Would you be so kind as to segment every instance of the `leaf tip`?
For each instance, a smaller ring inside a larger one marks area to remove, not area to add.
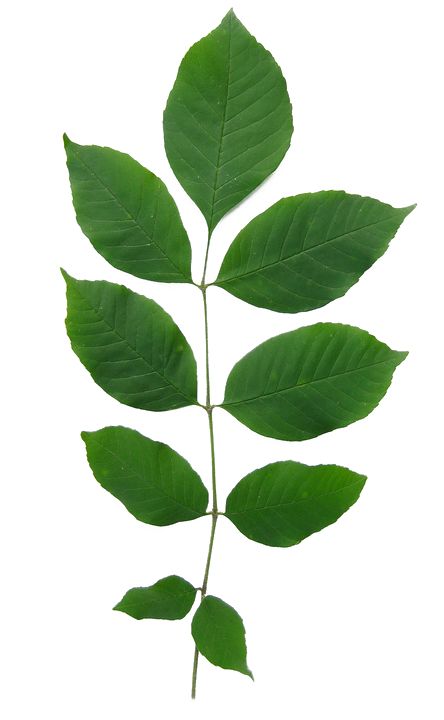
[[[356,483],[358,488],[357,496],[355,502],[358,500],[365,486],[368,479],[368,476],[358,473],[356,473],[357,477]]]
[[[67,283],[72,279],[70,275],[68,274],[64,268],[60,267],[60,271],[66,283]]]
[[[128,593],[127,593],[113,606],[112,610],[114,611],[121,612],[126,614],[130,614],[125,606],[125,600]]]
[[[114,611],[121,612],[125,612],[125,611],[122,606],[122,601],[120,601],[111,609]]]
[[[71,141],[66,133],[63,133],[63,142],[65,149],[71,144]]]
[[[231,7],[224,17],[222,21],[222,24],[232,22],[233,20],[239,22],[233,8]]]
[[[410,214],[417,206],[417,203],[415,203],[411,205],[404,208],[406,215]]]

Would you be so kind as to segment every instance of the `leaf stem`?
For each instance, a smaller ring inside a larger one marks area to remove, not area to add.
[[[201,289],[205,288],[206,282],[206,274],[209,255],[209,251],[211,238],[211,231],[208,231],[207,242],[204,263],[203,272],[201,282]],[[208,335],[207,331],[206,333],[206,337]]]
[[[204,312],[205,336],[205,356],[206,378],[206,409],[209,414],[209,418],[211,418],[211,412],[210,383],[209,360],[209,343],[208,320],[207,297],[207,292],[204,286],[201,291],[202,292]],[[210,427],[211,429],[211,422]]]
[[[212,516],[211,530],[203,580],[201,590],[201,602],[206,594],[214,542],[215,532],[219,514],[217,502],[216,470],[215,453],[214,429],[213,422],[213,407],[211,404],[209,348],[208,311],[207,304],[207,287],[205,283],[211,235],[211,230],[208,235],[202,279],[199,287],[202,293],[204,314],[205,344],[206,391],[206,401],[205,405],[201,405],[207,414],[209,426],[211,465],[212,505],[212,512],[206,513]],[[191,696],[194,700],[196,696],[196,689],[199,653],[197,646],[195,646],[192,676],[192,686]]]

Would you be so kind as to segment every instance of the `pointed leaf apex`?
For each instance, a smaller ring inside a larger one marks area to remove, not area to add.
[[[63,139],[64,147],[67,148],[70,144],[71,146],[72,142],[66,133],[63,133]]]
[[[68,283],[68,281],[74,279],[64,270],[65,269],[61,267],[60,270],[61,273],[66,282]]]
[[[232,23],[233,22],[237,23],[243,27],[244,27],[232,8],[231,8],[221,21],[221,25],[228,24]]]

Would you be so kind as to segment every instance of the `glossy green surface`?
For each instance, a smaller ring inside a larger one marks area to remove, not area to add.
[[[252,221],[239,233],[226,254],[215,284],[251,304],[281,312],[293,313],[318,308],[343,295],[385,251],[402,222],[415,206],[398,209],[368,197],[354,196],[341,191],[322,191],[282,199]]]
[[[197,590],[189,582],[178,576],[173,575],[164,578],[149,587],[131,588],[113,609],[125,613],[136,619],[159,619],[174,620],[184,618],[193,606]]]
[[[119,426],[104,428],[94,432],[83,432],[82,437],[86,446],[88,461],[95,477],[101,486],[122,502],[130,513],[143,522],[154,525],[163,526],[194,519],[205,514],[208,503],[208,492],[199,476],[184,458],[167,445],[152,440],[131,429]]]
[[[68,311],[66,325],[72,348],[98,385],[114,398],[127,405],[145,410],[160,411],[183,407],[196,403],[197,385],[196,364],[193,353],[185,338],[170,316],[155,302],[135,293],[123,286],[103,281],[85,281],[77,280],[64,273],[67,286]]]
[[[234,366],[227,380],[223,408],[251,429],[263,435],[285,440],[305,440],[347,425],[366,416],[377,406],[389,387],[395,367],[406,357],[406,353],[394,351],[365,331],[352,326],[329,323],[319,323],[277,336],[261,344],[245,356]]]
[[[78,223],[97,251],[113,266],[143,279],[166,282],[191,282],[191,247],[175,203],[163,182],[128,155],[106,147],[79,145],[64,137],[74,207]]]
[[[278,167],[289,146],[293,128],[291,108],[285,82],[280,69],[272,56],[246,29],[231,10],[217,28],[190,48],[182,61],[164,113],[164,135],[166,152],[172,169],[185,190],[201,210],[211,231],[224,215],[248,195]]]
[[[207,594],[203,599],[192,620],[192,634],[199,652],[213,664],[226,669],[235,670],[252,678],[252,674],[247,665],[247,652],[245,638],[245,631],[242,619],[234,608],[218,598]]]
[[[365,477],[343,467],[332,465],[309,466],[291,461],[283,461],[270,464],[254,471],[242,479],[229,494],[226,504],[226,515],[245,536],[254,541],[273,546],[287,547],[298,543],[313,533],[318,531],[333,523],[356,502],[365,483]]]

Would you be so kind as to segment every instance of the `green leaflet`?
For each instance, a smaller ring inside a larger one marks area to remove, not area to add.
[[[245,638],[245,631],[242,619],[236,611],[228,604],[216,597],[207,594],[203,599],[192,620],[192,634],[199,652],[213,664],[226,669],[235,670],[252,678],[253,676],[247,665],[247,652]]]
[[[160,411],[183,407],[196,403],[197,385],[196,363],[192,351],[185,338],[170,316],[155,302],[133,292],[123,286],[103,281],[79,281],[63,272],[67,285],[68,312],[66,326],[73,350],[90,373],[97,384],[113,397],[126,405],[152,411]]]
[[[131,588],[113,609],[125,613],[138,620],[143,619],[158,619],[173,620],[182,619],[186,616],[193,606],[197,590],[189,582],[178,576],[173,575],[163,578],[150,587]]]
[[[346,468],[333,465],[308,466],[291,461],[273,463],[254,471],[242,479],[231,492],[227,498],[225,514],[244,535],[250,539],[271,546],[288,547],[300,542],[307,537],[333,523],[356,502],[367,478]]]
[[[64,139],[74,206],[78,223],[97,251],[113,266],[143,279],[166,282],[191,282],[191,247],[175,203],[162,181],[128,155],[105,147],[79,145],[70,141],[65,134]]]
[[[255,218],[239,233],[226,254],[215,284],[251,304],[280,312],[294,313],[318,308],[343,295],[385,251],[402,222],[416,205],[398,209],[370,198],[338,191],[322,191],[282,199]]]
[[[185,190],[202,211],[211,232],[223,216],[248,195],[278,167],[288,149],[293,129],[291,107],[284,78],[272,55],[250,35],[231,10],[217,28],[190,48],[183,59],[164,113],[164,135],[166,152],[172,169]]]
[[[364,330],[346,325],[329,323],[319,323],[271,338],[247,354],[234,366],[227,380],[223,407],[241,422],[259,434],[284,440],[305,440],[344,426],[367,416],[378,404],[388,389],[395,369],[408,353],[394,351]]]
[[[152,525],[163,526],[194,519],[204,515],[208,504],[208,492],[198,475],[184,458],[167,445],[152,440],[131,429],[117,426],[104,428],[95,432],[83,432],[82,437],[86,446],[88,461],[96,479],[103,487],[123,503],[129,512],[139,520]]]

